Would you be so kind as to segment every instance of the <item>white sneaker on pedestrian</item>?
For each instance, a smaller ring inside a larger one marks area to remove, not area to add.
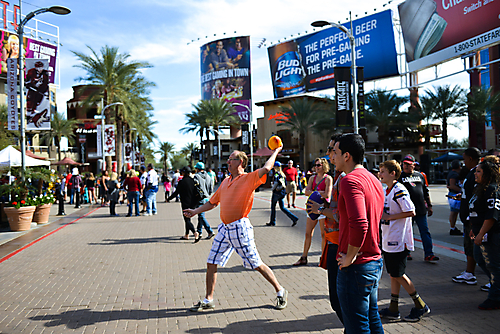
[[[453,282],[460,283],[465,283],[470,285],[474,285],[478,283],[477,282],[476,276],[475,276],[471,273],[464,271],[459,275],[452,278]]]
[[[142,215],[144,216],[152,216],[150,215],[152,214],[147,212]]]
[[[487,284],[480,287],[480,290],[485,292],[489,292],[489,291],[491,287],[491,283],[490,282],[488,283]]]

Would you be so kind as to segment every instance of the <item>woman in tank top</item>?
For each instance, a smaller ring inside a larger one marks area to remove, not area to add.
[[[315,191],[319,192],[324,200],[329,201],[332,191],[332,185],[333,185],[331,176],[327,174],[329,170],[329,164],[327,160],[323,158],[316,158],[314,165],[314,169],[316,170],[316,174],[310,177],[305,192],[306,196],[310,195]],[[305,265],[308,263],[307,257],[315,227],[319,220],[320,224],[322,241],[322,250],[324,249],[325,239],[324,224],[326,216],[320,215],[317,220],[313,220],[307,216],[305,238],[303,252],[299,260],[292,265],[296,266]]]

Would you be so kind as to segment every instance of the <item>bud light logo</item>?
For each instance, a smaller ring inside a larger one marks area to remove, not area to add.
[[[287,96],[306,92],[305,81],[305,72],[300,60],[300,55],[294,51],[289,51],[280,56],[276,62],[276,65],[274,73],[274,81],[276,92],[278,97]]]

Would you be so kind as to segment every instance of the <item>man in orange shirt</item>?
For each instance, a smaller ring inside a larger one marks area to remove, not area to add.
[[[195,209],[184,209],[184,215],[190,218],[197,214],[213,209],[220,203],[220,215],[222,222],[218,228],[218,232],[214,239],[207,262],[206,285],[207,289],[205,299],[197,302],[190,310],[196,312],[216,308],[213,299],[218,265],[225,266],[231,255],[235,250],[242,259],[244,267],[248,269],[254,269],[263,275],[265,279],[271,283],[277,292],[277,299],[275,308],[281,310],[287,306],[287,298],[288,292],[280,285],[273,272],[261,259],[255,245],[253,229],[248,217],[253,205],[254,193],[255,189],[266,181],[266,176],[273,167],[276,157],[283,147],[278,147],[273,153],[263,167],[251,173],[244,173],[249,159],[244,152],[236,151],[232,152],[227,162],[230,177],[224,179],[218,189],[208,202]]]

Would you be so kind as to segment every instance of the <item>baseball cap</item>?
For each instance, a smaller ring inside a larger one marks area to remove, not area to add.
[[[407,154],[403,160],[403,164],[404,162],[412,164],[415,163],[415,159],[413,155],[409,154],[408,155]]]
[[[281,163],[278,161],[277,160],[274,164],[274,167],[281,167]]]
[[[190,167],[188,166],[183,167],[180,171],[182,173],[191,173],[192,171]]]
[[[203,169],[205,169],[205,166],[203,162],[199,162],[195,165],[195,169],[205,170]]]

